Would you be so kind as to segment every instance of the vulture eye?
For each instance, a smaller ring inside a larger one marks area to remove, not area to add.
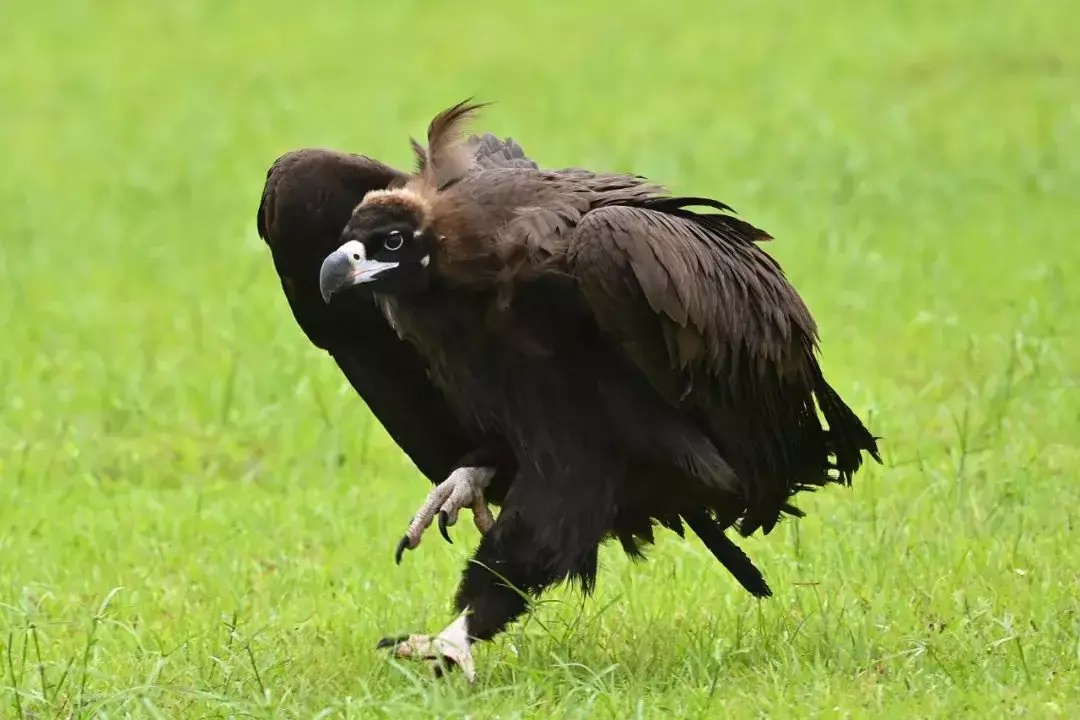
[[[401,249],[404,243],[404,239],[399,231],[391,231],[386,237],[384,244],[385,249],[392,252]]]

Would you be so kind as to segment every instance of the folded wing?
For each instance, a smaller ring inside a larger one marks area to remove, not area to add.
[[[747,507],[739,528],[747,534],[762,526],[768,533],[783,512],[802,514],[787,502],[798,491],[831,482],[848,483],[862,462],[862,450],[877,458],[875,439],[823,378],[816,356],[818,330],[807,308],[776,262],[757,245],[770,236],[729,214],[693,212],[690,206],[706,204],[722,210],[727,207],[712,200],[655,196],[614,203],[593,202],[593,208],[576,218],[563,213],[563,226],[547,232],[547,240],[528,237],[529,257],[540,275],[551,270],[576,279],[576,290],[603,332],[626,354],[667,402],[688,414],[706,433],[739,476]],[[547,212],[540,209],[524,213],[511,230],[531,227],[529,214]],[[816,409],[820,407],[829,428],[823,428]]]
[[[426,364],[414,347],[397,336],[373,302],[357,302],[340,309],[325,305],[318,288],[319,268],[323,259],[339,245],[340,234],[354,208],[368,192],[404,185],[409,175],[369,157],[313,148],[292,151],[277,159],[268,171],[256,217],[257,230],[271,250],[276,269],[295,320],[313,344],[327,351],[386,431],[423,474],[434,483],[442,482],[463,458],[477,450],[443,396],[429,380]],[[477,170],[503,168],[537,168],[517,142],[487,134],[467,138]]]
[[[397,336],[373,302],[356,302],[342,308],[326,306],[318,290],[318,271],[323,258],[339,244],[340,233],[351,213],[367,192],[404,182],[406,175],[370,158],[316,149],[303,149],[280,157],[268,172],[256,220],[259,234],[270,247],[284,293],[298,324],[313,344],[327,351],[385,430],[425,476],[435,484],[446,478],[459,459],[474,448],[440,392],[430,383],[424,362],[414,348]]]

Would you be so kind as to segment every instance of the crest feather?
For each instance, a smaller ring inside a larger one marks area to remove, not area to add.
[[[440,190],[458,180],[470,170],[474,161],[474,149],[468,146],[463,139],[464,126],[481,108],[486,107],[489,103],[473,103],[470,98],[438,113],[429,124],[427,135],[428,144],[421,157],[421,146],[414,139],[412,143],[414,152],[417,156],[417,172],[426,180]]]

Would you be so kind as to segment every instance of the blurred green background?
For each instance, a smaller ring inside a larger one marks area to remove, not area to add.
[[[23,2],[0,6],[0,717],[450,717],[1071,716],[1080,709],[1080,554],[1071,533],[1080,494],[1080,283],[1080,45],[1080,5],[1062,0],[924,2],[505,2]],[[385,436],[327,357],[310,347],[294,323],[253,220],[266,170],[277,155],[300,146],[330,146],[410,167],[409,142],[437,111],[468,96],[494,102],[475,128],[515,137],[542,166],[640,172],[681,192],[718,197],[778,238],[770,247],[821,323],[825,372],[883,441],[886,464],[862,474],[851,491],[834,488],[801,500],[808,517],[745,543],[777,594],[758,604],[733,583],[699,543],[663,534],[648,563],[634,565],[608,547],[595,599],[559,589],[503,638],[478,650],[479,684],[430,681],[423,667],[391,663],[372,649],[380,635],[441,628],[459,571],[478,535],[460,522],[452,547],[433,536],[396,568],[392,548],[429,485]]]

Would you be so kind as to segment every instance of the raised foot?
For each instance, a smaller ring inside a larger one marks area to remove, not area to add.
[[[467,507],[472,509],[474,521],[481,533],[486,533],[494,523],[494,519],[484,499],[483,493],[496,471],[490,467],[462,467],[453,471],[448,478],[433,488],[420,508],[414,516],[405,535],[398,544],[395,553],[395,562],[400,564],[404,551],[413,549],[419,545],[422,536],[437,514],[440,532],[447,541],[452,543],[446,528],[457,523],[459,510]]]
[[[469,683],[475,682],[475,666],[471,651],[471,644],[466,633],[465,615],[463,614],[436,636],[414,634],[406,637],[384,638],[378,642],[377,648],[392,648],[392,654],[396,657],[430,661],[435,677],[441,677],[443,673],[444,663],[449,663],[449,667],[457,666],[462,670]]]

